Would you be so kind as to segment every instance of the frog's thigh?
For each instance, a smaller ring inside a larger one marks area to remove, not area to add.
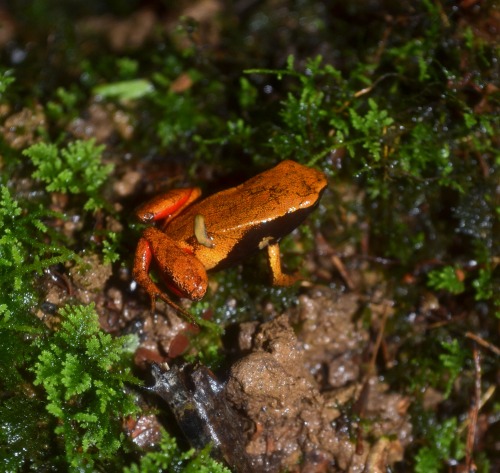
[[[143,239],[146,239],[150,246],[150,250],[160,274],[165,278],[167,284],[183,296],[193,300],[198,300],[202,298],[206,292],[208,281],[206,270],[203,264],[192,254],[188,251],[180,247],[177,242],[161,231],[154,227],[149,227],[143,231]]]
[[[285,274],[282,272],[281,265],[279,244],[275,242],[276,243],[269,243],[267,246],[269,266],[270,266],[272,277],[272,284],[280,286],[288,286],[293,284],[300,279],[298,276]]]

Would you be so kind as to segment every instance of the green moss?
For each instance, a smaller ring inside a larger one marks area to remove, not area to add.
[[[439,290],[446,290],[453,294],[459,294],[463,292],[465,288],[463,281],[459,279],[459,273],[460,269],[448,266],[441,269],[434,270],[428,273],[429,281],[428,283],[430,287]]]
[[[3,400],[0,407],[2,426],[0,430],[0,461],[7,471],[19,471],[28,467],[40,471],[51,465],[57,465],[58,461],[51,458],[57,448],[50,432],[54,427],[54,422],[44,410],[44,403],[32,385],[33,379],[29,370],[41,351],[32,341],[48,333],[47,327],[31,312],[38,299],[38,293],[33,283],[46,269],[56,264],[74,260],[77,256],[63,244],[61,236],[56,233],[44,222],[60,216],[30,201],[14,199],[6,186],[0,186],[0,284],[2,288],[0,296],[0,364],[3,368],[0,384]]]
[[[47,102],[46,109],[47,116],[61,125],[69,120],[77,117],[79,113],[79,107],[83,105],[81,103],[85,98],[81,90],[74,83],[70,88],[58,87],[55,91],[53,99]]]
[[[57,441],[53,438],[54,421],[48,413],[44,411],[44,405],[40,398],[36,397],[34,392],[12,391],[3,390],[3,398],[0,407],[0,413],[2,420],[2,429],[0,429],[0,459],[3,471],[8,472],[31,471],[46,471],[54,468],[60,471],[65,469],[64,463],[58,459],[58,448]],[[25,389],[29,386],[25,383]],[[26,348],[25,353],[30,350]]]
[[[467,350],[463,349],[460,345],[458,340],[455,339],[450,342],[443,341],[442,346],[445,352],[439,355],[439,359],[443,367],[447,370],[449,375],[443,397],[448,398],[452,390],[454,383],[466,365],[466,361],[471,357]]]
[[[39,179],[46,183],[47,191],[86,195],[88,199],[84,206],[84,210],[96,210],[104,207],[104,202],[98,193],[113,168],[112,164],[103,165],[102,160],[102,152],[106,148],[102,145],[96,145],[94,140],[83,141],[78,140],[69,144],[64,148],[59,150],[55,144],[47,143],[37,143],[24,150],[23,154],[29,157],[37,169],[33,174],[34,178]]]
[[[180,450],[175,439],[163,430],[161,441],[156,450],[147,453],[143,456],[138,464],[134,464],[124,469],[124,473],[156,473],[159,471],[167,471],[173,473],[230,473],[230,470],[209,456],[210,446],[197,453],[192,449],[184,453]]]
[[[6,70],[0,70],[0,98],[3,99],[11,83],[12,84],[15,80],[13,76],[12,78],[12,71]]]
[[[124,436],[121,425],[122,419],[139,411],[132,396],[124,392],[125,383],[137,384],[138,380],[131,375],[129,362],[137,342],[134,336],[114,338],[100,330],[98,318],[92,305],[89,306],[68,306],[60,310],[62,321],[59,329],[48,338],[38,342],[42,350],[33,368],[36,377],[33,384],[43,386],[47,397],[46,410],[58,420],[55,433],[60,436],[64,444],[66,460],[72,469],[92,470],[96,461],[102,462],[111,461],[123,446]]]
[[[439,473],[450,462],[460,461],[464,457],[465,449],[465,445],[458,432],[457,422],[456,418],[451,418],[431,429],[429,437],[429,446],[422,447],[417,454],[415,461],[415,471],[418,473]]]
[[[5,300],[8,307],[11,302],[24,298],[29,299],[34,296],[30,278],[33,273],[41,275],[44,270],[52,265],[73,260],[77,257],[71,250],[62,245],[62,237],[50,229],[42,220],[58,217],[57,213],[45,209],[40,205],[36,206],[28,202],[22,204],[12,197],[8,188],[2,185],[0,189],[0,283],[3,289],[1,300]]]
[[[222,91],[221,84],[215,81],[204,82],[202,76],[194,69],[184,70],[178,58],[170,57],[161,64],[163,71],[155,73],[156,92],[151,99],[160,118],[156,126],[156,133],[162,147],[176,148],[185,151],[192,148],[191,143],[194,136],[202,132],[205,128],[214,124],[209,112],[210,102],[204,100],[200,100],[200,96],[210,97],[219,95]],[[173,74],[177,71],[181,72],[190,84],[185,90],[179,91],[172,87],[174,81],[180,77]]]
[[[103,260],[105,264],[110,264],[115,262],[119,260],[120,256],[118,252],[118,248],[120,239],[120,236],[115,232],[107,232],[103,241],[102,246]]]

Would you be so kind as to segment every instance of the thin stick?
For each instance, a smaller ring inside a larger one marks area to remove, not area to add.
[[[473,403],[470,408],[468,416],[469,422],[466,444],[465,460],[466,466],[466,471],[476,471],[477,469],[473,459],[473,455],[475,440],[477,429],[477,421],[480,403],[481,401],[481,364],[480,351],[478,350],[476,345],[474,344],[473,353],[475,372],[475,377]]]
[[[500,356],[500,349],[494,345],[475,334],[471,332],[466,332],[465,336],[473,340],[479,344],[480,345],[488,349],[498,356]]]

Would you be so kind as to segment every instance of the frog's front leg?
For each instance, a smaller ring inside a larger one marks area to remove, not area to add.
[[[276,242],[267,242],[268,261],[271,272],[272,278],[272,284],[279,286],[287,286],[291,285],[300,280],[300,277],[297,275],[289,275],[282,272],[281,265],[280,253],[279,244]]]
[[[192,320],[190,315],[171,300],[151,279],[149,275],[150,266],[153,259],[166,283],[176,294],[194,300],[199,300],[205,295],[208,284],[208,279],[205,267],[196,257],[177,245],[175,241],[171,239],[164,233],[156,228],[152,227],[145,230],[138,244],[135,256],[133,272],[134,278],[137,282],[151,297],[153,311],[156,298],[160,298]]]

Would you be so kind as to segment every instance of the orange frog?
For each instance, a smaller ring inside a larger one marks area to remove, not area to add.
[[[258,249],[267,249],[273,284],[278,285],[290,285],[299,278],[282,273],[278,240],[297,227],[316,206],[327,184],[325,175],[321,172],[286,159],[272,169],[259,174],[238,186],[220,192],[196,202],[201,193],[199,188],[176,189],[156,197],[138,208],[137,215],[142,222],[160,222],[160,226],[145,228],[136,250],[133,273],[136,281],[150,296],[153,308],[157,296],[192,320],[191,315],[177,305],[150,279],[149,272],[152,259],[169,288],[178,296],[198,301],[205,295],[208,283],[207,270],[218,270],[234,265]]]

